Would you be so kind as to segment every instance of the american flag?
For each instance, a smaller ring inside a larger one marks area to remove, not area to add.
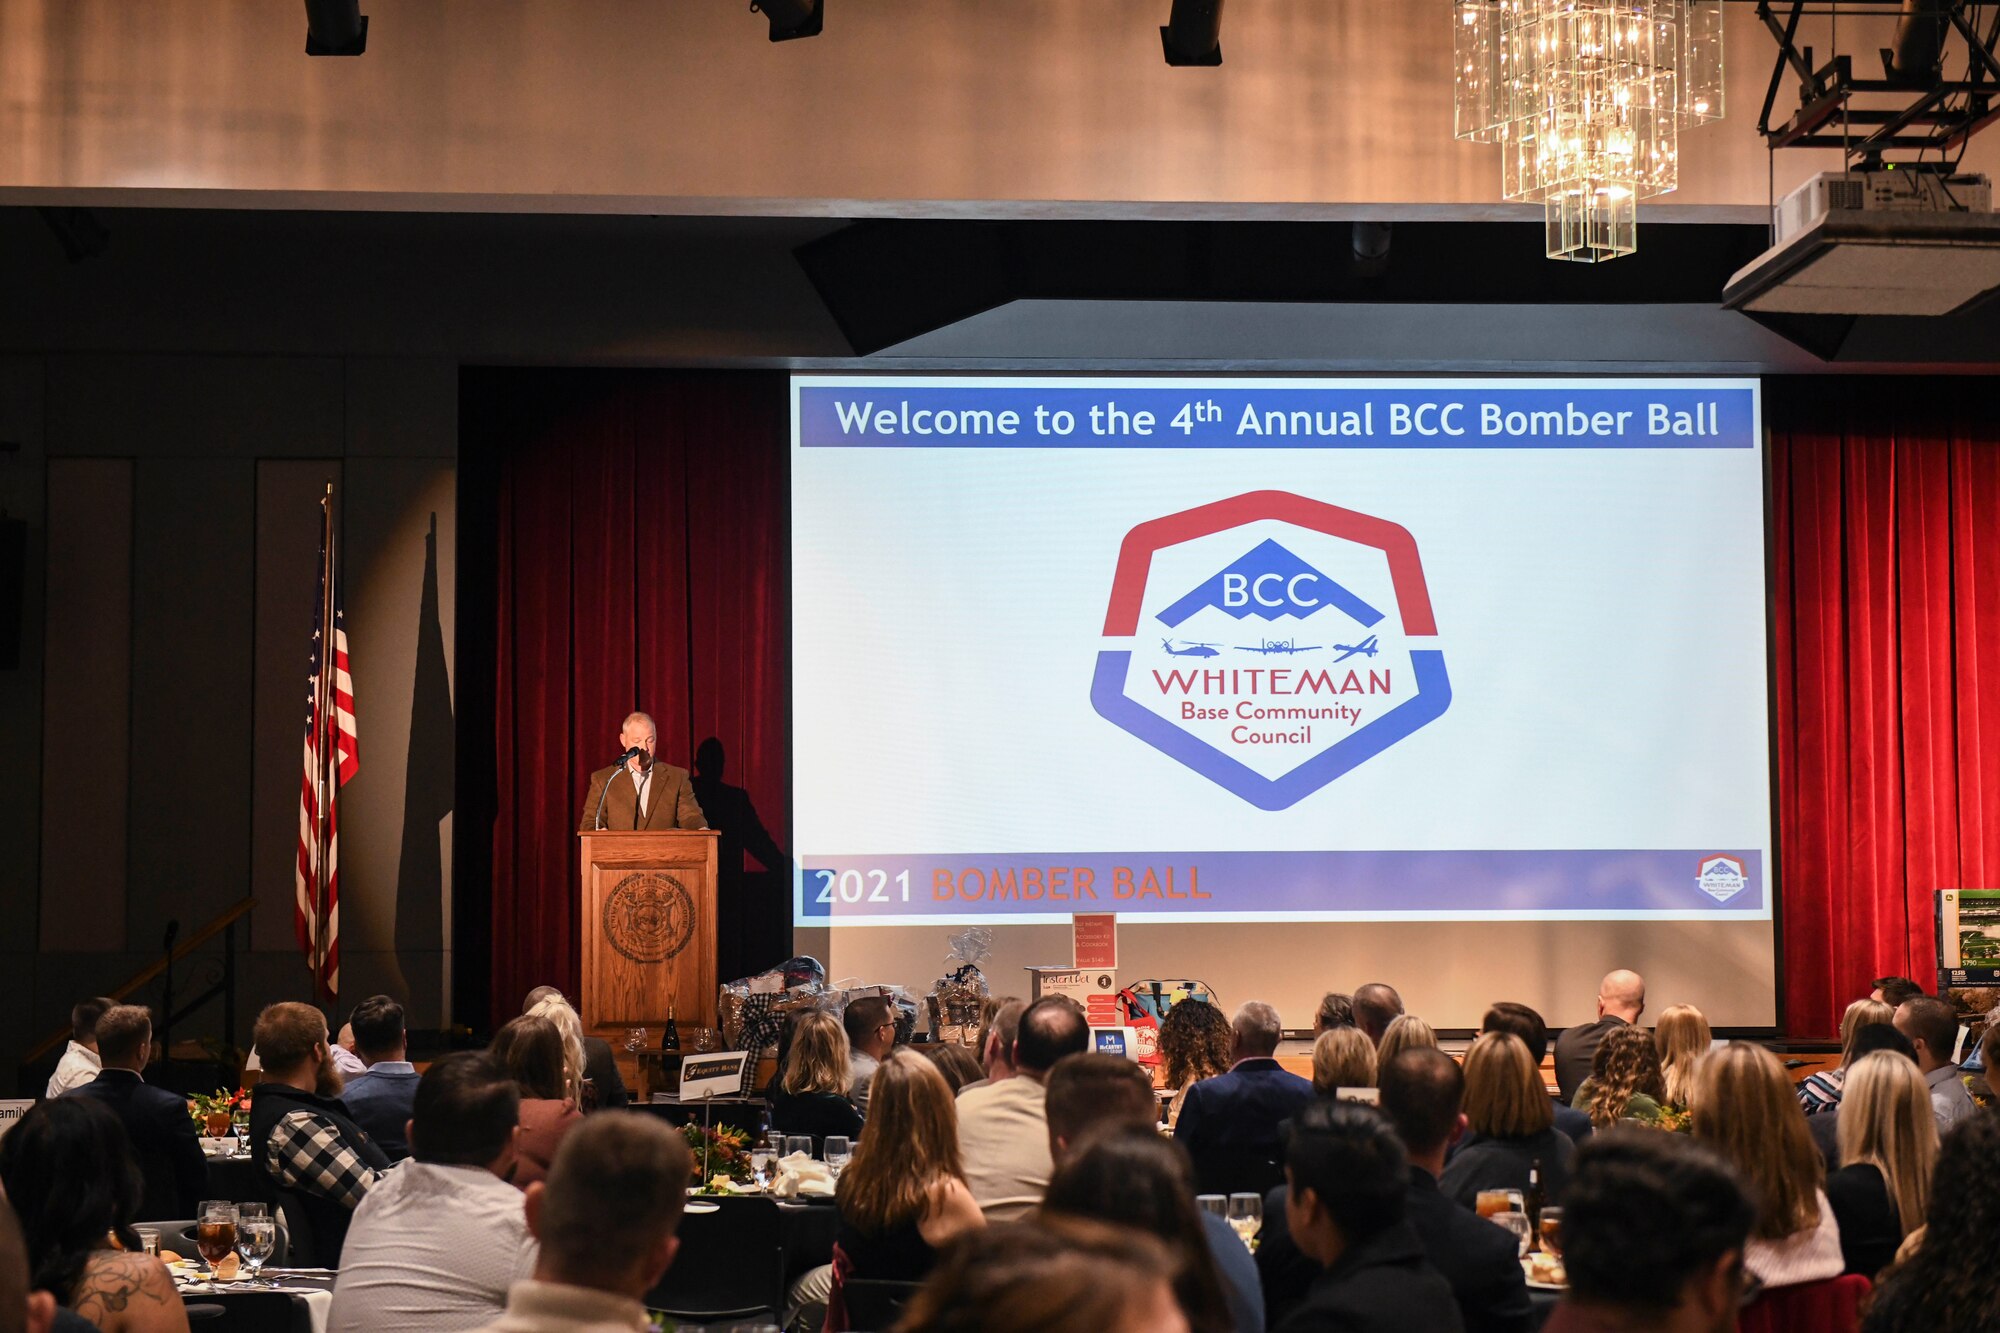
[[[315,977],[317,997],[330,1001],[337,995],[339,976],[337,791],[358,772],[358,749],[352,685],[335,553],[330,486],[323,504],[323,528],[311,640],[298,843],[295,871],[295,928],[299,944]],[[323,629],[332,624],[330,661]]]

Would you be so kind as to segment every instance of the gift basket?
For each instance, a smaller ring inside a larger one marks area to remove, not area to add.
[[[831,1004],[824,1006],[843,1014],[848,1005],[858,999],[879,996],[889,1000],[896,1025],[896,1044],[909,1044],[914,1034],[918,1008],[916,1001],[902,984],[866,984],[858,978],[847,978],[835,984],[830,995]]]
[[[767,972],[725,983],[719,988],[718,1019],[726,1049],[750,1051],[751,1058],[745,1061],[743,1091],[748,1096],[754,1085],[756,1066],[762,1057],[772,1054],[791,1015],[832,1005],[833,996],[826,984],[825,967],[816,959],[800,955]]]
[[[977,1044],[985,1004],[990,993],[981,965],[990,954],[993,941],[992,932],[980,926],[949,937],[950,952],[945,961],[947,972],[935,985],[926,999],[931,1032],[934,1040],[971,1047]]]

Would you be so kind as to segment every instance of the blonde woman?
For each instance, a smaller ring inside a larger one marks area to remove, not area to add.
[[[555,1025],[563,1046],[564,1081],[567,1098],[584,1111],[595,1109],[595,1102],[587,1097],[585,1074],[585,1057],[582,1026],[579,1015],[562,996],[553,994],[542,999],[529,1009],[527,1016],[543,1018]]]
[[[1326,1030],[1316,1040],[1313,1049],[1313,1089],[1321,1097],[1333,1097],[1339,1088],[1375,1087],[1378,1061],[1376,1048],[1364,1032],[1354,1026]]]
[[[1840,1025],[1842,1047],[1840,1064],[1835,1069],[1813,1073],[1796,1086],[1796,1096],[1808,1116],[1834,1110],[1842,1100],[1843,1083],[1847,1070],[1854,1062],[1855,1034],[1863,1027],[1871,1025],[1893,1025],[1894,1009],[1885,1002],[1864,998],[1851,1003],[1844,1012]]]
[[[828,1135],[856,1138],[861,1132],[863,1120],[846,1095],[850,1082],[850,1046],[841,1020],[828,1012],[816,1011],[805,1014],[795,1025],[787,1057],[771,1103],[772,1129],[788,1135],[811,1135],[817,1153]]]
[[[1385,1032],[1377,1053],[1376,1066],[1378,1070],[1383,1067],[1401,1051],[1416,1048],[1436,1048],[1438,1044],[1434,1031],[1427,1022],[1418,1017],[1405,1014],[1394,1019]]]
[[[1593,1058],[1592,1072],[1577,1089],[1572,1106],[1589,1114],[1594,1128],[1606,1128],[1626,1118],[1653,1125],[1661,1119],[1666,1092],[1657,1046],[1649,1033],[1633,1024],[1615,1026],[1606,1032]]]
[[[1893,1052],[1880,1051],[1862,1056],[1847,1069],[1838,1125],[1841,1168],[1827,1177],[1825,1191],[1838,1223],[1846,1273],[1875,1278],[1894,1258],[1905,1236],[1923,1223],[1940,1145],[1925,1080],[1913,1062]]]
[[[1692,1005],[1678,1004],[1668,1007],[1661,1015],[1653,1037],[1661,1063],[1665,1102],[1669,1105],[1685,1109],[1691,1097],[1696,1066],[1712,1045],[1712,1031],[1704,1014]]]
[[[1845,1268],[1838,1225],[1822,1185],[1825,1166],[1793,1097],[1790,1082],[1776,1056],[1759,1045],[1738,1041],[1710,1054],[1699,1066],[1691,1108],[1693,1136],[1715,1150],[1735,1168],[1758,1212],[1744,1256],[1745,1265],[1768,1289],[1838,1277]]]
[[[1554,1106],[1541,1075],[1539,1063],[1519,1037],[1510,1032],[1489,1031],[1478,1038],[1465,1056],[1463,1112],[1469,1133],[1448,1163],[1439,1182],[1440,1192],[1469,1208],[1474,1206],[1482,1189],[1528,1189],[1533,1175],[1549,1201],[1560,1198],[1576,1148],[1569,1138],[1554,1128]]]
[[[830,1309],[840,1313],[840,1283],[849,1277],[917,1282],[928,1274],[944,1244],[967,1230],[984,1226],[984,1219],[964,1179],[954,1102],[944,1078],[928,1060],[904,1048],[886,1055],[874,1077],[866,1131],[838,1185],[837,1283]],[[829,1319],[829,1327],[847,1326]]]

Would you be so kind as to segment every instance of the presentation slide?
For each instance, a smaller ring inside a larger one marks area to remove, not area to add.
[[[1757,383],[1714,379],[1038,378],[796,376],[792,382],[794,799],[797,925],[1054,924],[1077,912],[1116,912],[1121,923],[1769,921],[1772,909],[1763,454]]]

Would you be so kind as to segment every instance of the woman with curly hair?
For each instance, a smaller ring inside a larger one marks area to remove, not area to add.
[[[1157,1047],[1165,1087],[1175,1090],[1166,1114],[1169,1128],[1176,1124],[1188,1090],[1197,1081],[1227,1073],[1231,1066],[1233,1036],[1230,1023],[1217,1006],[1205,1000],[1189,998],[1171,1006],[1160,1026]]]
[[[1993,1262],[1994,1237],[2000,1234],[2000,1194],[1992,1186],[2000,1176],[2000,1120],[1988,1113],[1966,1118],[1942,1141],[1921,1240],[1909,1255],[1883,1276],[1862,1326],[1864,1333],[1971,1333],[1992,1328],[2000,1305],[2000,1265]]]
[[[1666,1104],[1685,1109],[1692,1094],[1696,1065],[1707,1054],[1713,1042],[1711,1027],[1702,1011],[1692,1005],[1677,1004],[1667,1008],[1661,1015],[1653,1037],[1661,1062]]]
[[[1587,1112],[1595,1128],[1605,1128],[1627,1118],[1654,1125],[1661,1121],[1665,1096],[1664,1078],[1658,1051],[1651,1034],[1635,1025],[1624,1023],[1607,1031],[1594,1057],[1591,1075],[1579,1086],[1572,1102],[1573,1108]]]

